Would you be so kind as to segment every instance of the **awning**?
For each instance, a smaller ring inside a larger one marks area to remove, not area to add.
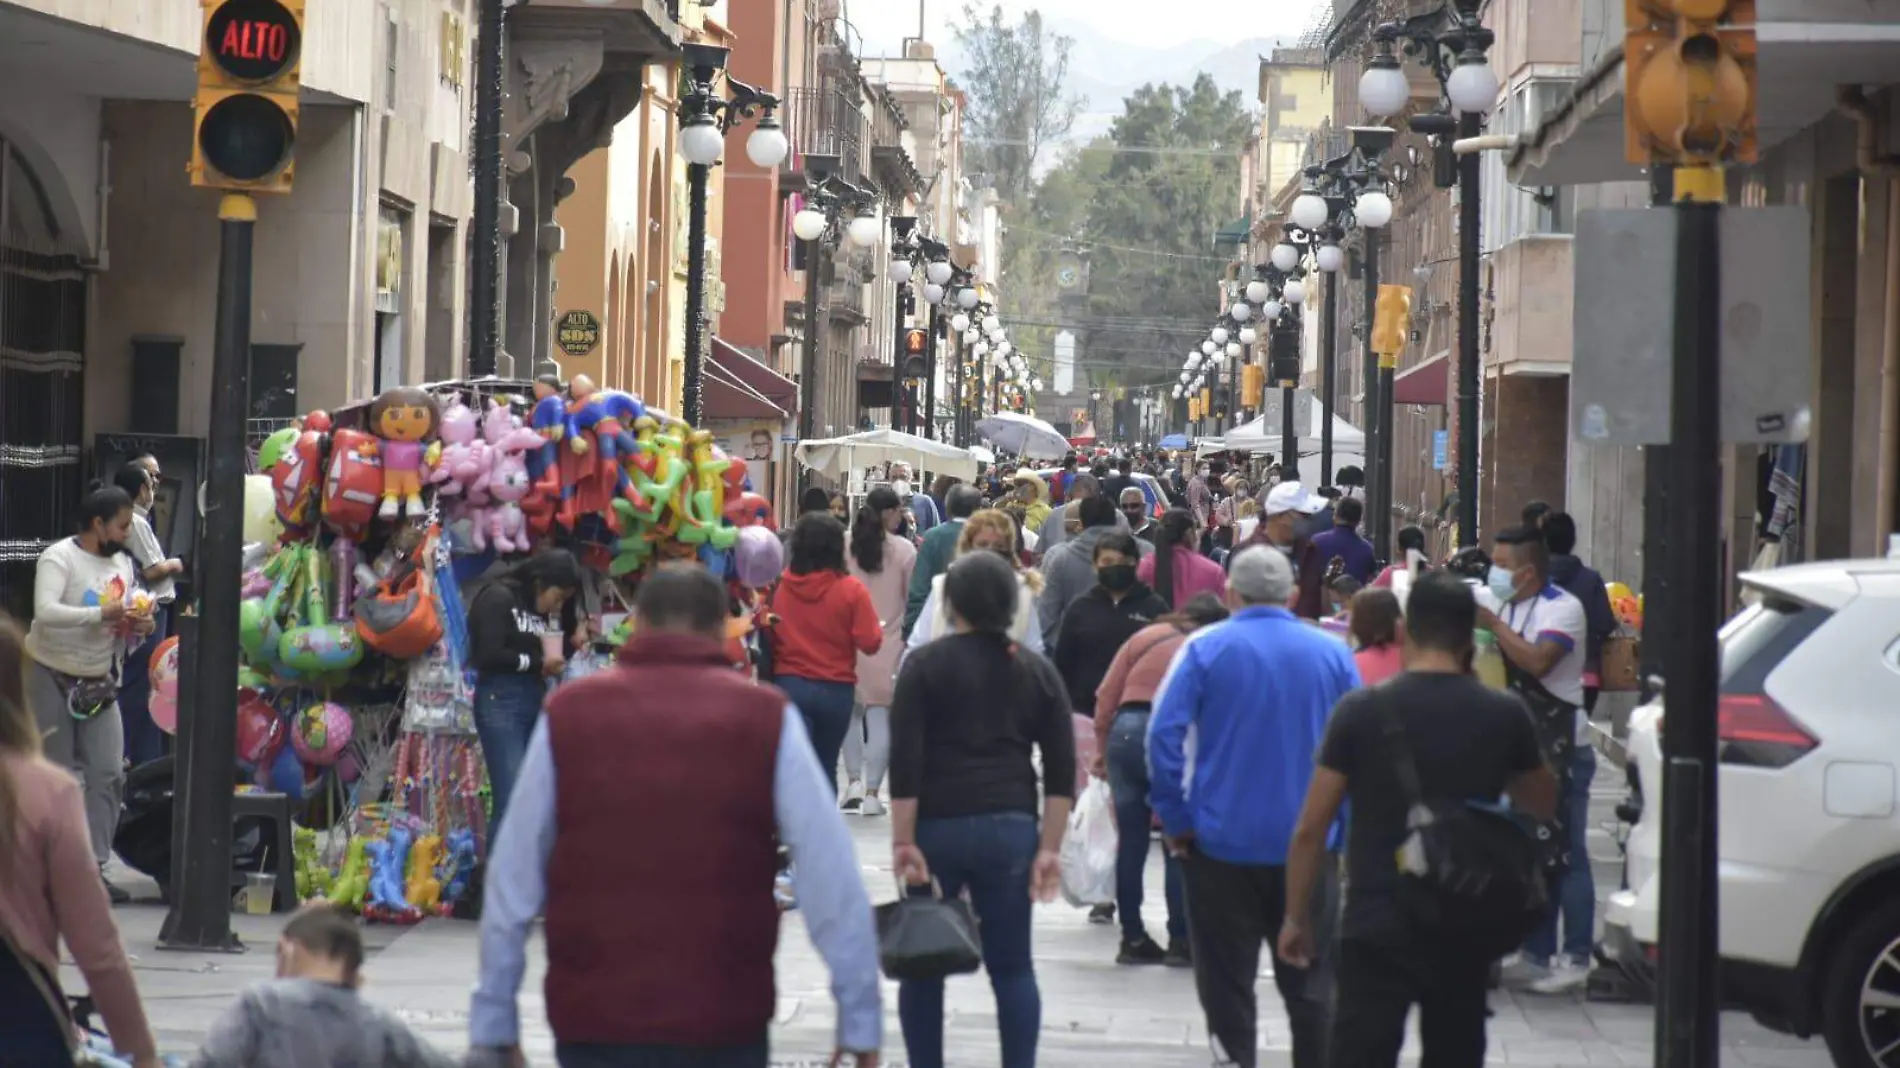
[[[1450,393],[1451,373],[1454,365],[1447,348],[1421,363],[1398,373],[1393,379],[1393,400],[1395,404],[1427,406],[1445,406]]]
[[[1894,70],[1900,70],[1900,24],[1894,23],[1890,5],[1862,0],[1759,0],[1757,11],[1757,141],[1763,154],[1826,117],[1836,106],[1837,85],[1885,85],[1894,81]],[[1610,46],[1575,84],[1569,96],[1506,154],[1507,177],[1513,184],[1529,187],[1646,180],[1646,170],[1625,160],[1623,110],[1625,75],[1621,43]]]
[[[781,421],[790,417],[797,407],[798,388],[796,383],[780,375],[727,342],[714,337],[705,372],[704,415],[710,419],[749,419]]]

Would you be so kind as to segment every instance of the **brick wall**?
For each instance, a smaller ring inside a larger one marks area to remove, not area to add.
[[[1486,382],[1484,400],[1486,433],[1482,442],[1481,471],[1480,523],[1485,540],[1502,528],[1516,524],[1521,508],[1531,500],[1543,500],[1555,508],[1563,508],[1566,496],[1566,449],[1568,406],[1568,377],[1507,375]]]

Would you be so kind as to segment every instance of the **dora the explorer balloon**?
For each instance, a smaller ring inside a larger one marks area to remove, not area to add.
[[[386,390],[372,402],[369,414],[370,429],[380,440],[384,482],[379,517],[392,520],[401,515],[417,517],[425,512],[421,492],[426,472],[439,458],[440,444],[435,439],[440,421],[439,410],[433,398],[424,390],[408,385]]]

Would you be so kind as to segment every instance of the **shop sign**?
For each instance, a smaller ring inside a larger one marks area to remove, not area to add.
[[[561,351],[569,357],[577,358],[586,356],[595,350],[600,341],[601,329],[598,319],[590,312],[582,310],[571,310],[562,315],[557,324],[556,341]]]

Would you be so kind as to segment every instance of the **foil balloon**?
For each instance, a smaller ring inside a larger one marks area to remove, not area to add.
[[[776,534],[762,526],[747,526],[739,531],[733,554],[735,576],[741,584],[749,588],[760,588],[776,582],[784,568],[784,547]]]
[[[252,768],[267,767],[283,747],[284,731],[282,719],[271,705],[256,691],[241,691],[238,710],[236,752],[239,763]]]
[[[715,577],[725,581],[729,573],[731,553],[712,544],[702,544],[698,550],[699,562]]]
[[[175,735],[177,728],[177,705],[175,697],[154,690],[148,697],[148,711],[155,725],[168,735]]]
[[[266,474],[245,475],[243,503],[243,541],[273,545],[280,539],[283,529],[276,513],[276,498],[271,478]]]
[[[333,765],[353,738],[353,721],[347,708],[331,701],[308,706],[294,717],[289,734],[291,747],[302,761],[316,767]]]
[[[151,655],[148,665],[148,676],[151,694],[160,695],[176,700],[178,681],[179,636],[173,635],[160,642]]]

